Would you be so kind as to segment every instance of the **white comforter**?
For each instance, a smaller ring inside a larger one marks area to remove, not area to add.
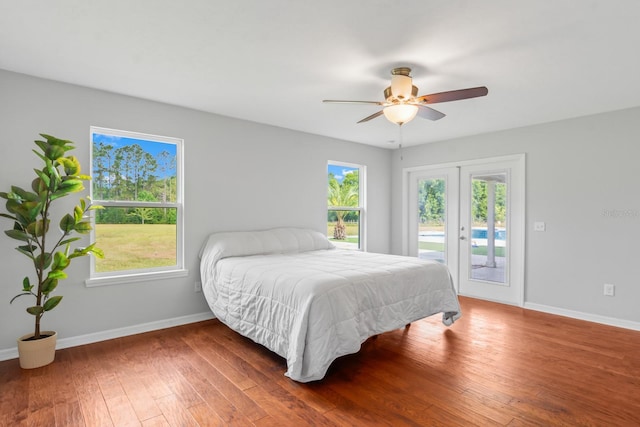
[[[213,312],[218,319],[241,334],[267,347],[287,360],[288,369],[285,375],[296,381],[307,382],[323,378],[331,363],[340,356],[357,352],[364,341],[370,336],[395,329],[422,318],[442,312],[444,325],[451,325],[460,315],[460,306],[447,268],[438,263],[413,258],[333,249],[227,257],[215,251],[203,251],[201,269],[204,294]]]

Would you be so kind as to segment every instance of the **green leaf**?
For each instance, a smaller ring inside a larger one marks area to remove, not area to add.
[[[51,145],[46,146],[45,152],[45,156],[49,159],[53,161],[64,156],[66,150],[62,147],[63,146],[50,144]]]
[[[12,192],[13,193],[20,197],[21,199],[31,201],[37,201],[38,199],[38,195],[32,192],[29,192],[21,188],[16,186],[12,186],[11,188]]]
[[[31,306],[33,307],[29,307],[25,310],[30,314],[31,314],[35,316],[39,316],[43,314],[44,312],[44,308],[40,306]]]
[[[63,165],[65,172],[66,176],[74,176],[79,174],[81,169],[80,164],[78,160],[75,156],[68,156],[57,159]]]
[[[32,181],[31,186],[32,190],[37,193],[39,194],[42,191],[46,189],[46,187],[44,187],[44,183],[41,178],[36,178]]]
[[[44,183],[46,186],[47,188],[50,184],[50,179],[48,175],[43,171],[42,170],[34,169],[35,172],[38,176]]]
[[[64,271],[60,270],[51,270],[48,274],[48,279],[54,279],[58,280],[65,279],[68,277],[66,273]]]
[[[69,214],[67,214],[61,218],[59,225],[60,229],[66,234],[74,230],[74,228],[76,224],[76,220]]]
[[[27,213],[28,217],[31,221],[35,220],[42,212],[43,204],[39,201],[29,201],[23,203],[23,206]]]
[[[71,237],[73,238],[66,239],[60,242],[60,246],[66,245],[70,243],[74,242],[81,239],[80,237]]]
[[[72,141],[68,140],[61,139],[47,134],[40,134],[43,138],[47,139],[47,142],[51,144],[67,148],[68,149],[72,149],[74,144]]]
[[[26,246],[20,246],[15,248],[17,251],[23,254],[31,259],[35,261],[35,259],[31,251],[29,251],[30,246],[28,245],[24,245]],[[35,250],[38,248],[35,246],[31,246],[32,251],[33,250]]]
[[[69,255],[70,259],[88,255],[90,253],[99,258],[103,258],[104,254],[102,250],[98,248],[95,247],[95,243],[92,244],[84,248],[76,248],[73,253]]]
[[[30,292],[34,286],[30,284],[30,282],[29,277],[25,277],[23,280],[23,291],[28,292]]]
[[[11,230],[5,230],[5,234],[11,238],[22,241],[26,242],[30,242],[30,238],[25,232],[18,230],[13,229]]]
[[[57,287],[58,283],[58,279],[46,278],[48,279],[45,279],[40,287],[43,294],[47,295],[51,292]]]
[[[52,257],[50,253],[42,253],[37,256],[35,262],[39,267],[41,263],[42,265],[42,270],[46,269],[51,265],[52,261]]]
[[[77,192],[83,190],[84,188],[82,180],[74,178],[70,178],[72,179],[67,179],[62,181],[60,185],[61,190],[63,188],[67,190],[69,192]]]
[[[82,234],[86,234],[90,232],[92,230],[91,223],[87,221],[84,221],[77,223],[74,228],[78,233]]]
[[[103,209],[105,208],[101,205],[91,205],[88,210],[96,210]]]
[[[75,206],[74,209],[74,216],[75,222],[79,222],[82,220],[84,213],[84,207],[79,206]],[[80,201],[82,202],[85,200],[81,199]]]
[[[82,180],[76,178],[70,177],[67,177],[63,178],[61,183],[61,187],[70,187],[78,185],[83,185]]]
[[[50,221],[48,220],[38,220],[29,224],[27,227],[26,231],[30,234],[35,237],[41,237],[47,233],[49,228]]]
[[[9,198],[7,202],[6,203],[6,207],[7,211],[11,213],[15,213],[20,209],[22,208],[22,204],[18,201],[14,199]]]
[[[50,190],[55,191],[60,183],[61,182],[61,178],[58,170],[53,164],[50,159],[46,158],[46,174],[47,172],[50,178]]]
[[[46,142],[38,140],[34,141],[43,152],[45,152],[47,147],[48,146]]]
[[[73,178],[74,179],[69,179],[61,182],[57,190],[51,194],[51,199],[54,200],[58,198],[63,197],[71,193],[75,193],[84,190],[84,186],[81,180]]]
[[[102,259],[104,258],[104,253],[101,249],[97,248],[93,248],[90,252],[96,257]]]
[[[53,264],[52,269],[57,270],[62,270],[68,267],[70,263],[70,261],[66,255],[62,252],[59,251],[54,254],[54,260]]]
[[[56,296],[49,298],[44,304],[44,311],[49,311],[56,307],[60,302],[62,300],[62,296]]]

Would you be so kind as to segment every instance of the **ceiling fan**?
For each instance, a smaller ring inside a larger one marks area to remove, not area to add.
[[[398,67],[391,70],[391,85],[384,90],[385,101],[356,101],[334,100],[322,100],[326,103],[369,104],[383,106],[382,110],[364,118],[356,123],[363,123],[383,115],[390,121],[400,126],[412,120],[417,115],[423,118],[434,121],[443,118],[445,114],[427,106],[429,104],[453,101],[484,96],[489,92],[485,86],[443,92],[427,95],[417,96],[418,88],[412,84],[411,69],[407,67]]]

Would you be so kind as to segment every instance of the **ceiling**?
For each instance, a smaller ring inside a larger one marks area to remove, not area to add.
[[[448,116],[435,122],[417,118],[402,127],[402,142],[407,146],[638,106],[640,102],[640,1],[634,0],[461,1],[409,0],[323,0],[315,1],[277,0],[216,1],[212,0],[89,0],[14,1],[0,0],[0,68],[8,70],[320,135],[387,148],[396,148],[400,138],[399,128],[382,117],[360,125],[355,122],[379,110],[379,106],[323,104],[322,99],[383,100],[383,89],[389,85],[391,68],[409,65],[420,95],[484,85],[490,90],[487,97],[431,105]]]

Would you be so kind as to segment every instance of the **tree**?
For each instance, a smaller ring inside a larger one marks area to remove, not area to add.
[[[420,221],[423,223],[435,223],[440,225],[444,223],[445,207],[445,181],[442,179],[428,179],[426,180],[422,180],[419,187],[418,201],[419,215]]]
[[[128,215],[139,219],[141,224],[145,224],[146,221],[154,220],[154,209],[150,208],[136,207],[131,210]],[[153,195],[147,191],[141,191],[139,194],[139,201],[156,201]]]
[[[341,185],[337,180],[333,174],[329,174],[328,191],[328,205],[340,208],[351,207],[357,206],[359,201],[359,191],[358,184],[359,180],[355,181],[353,179],[347,180],[346,176]],[[334,239],[341,240],[346,240],[346,227],[344,223],[344,218],[350,211],[337,209],[333,210],[336,216],[337,222],[334,228]],[[355,175],[357,176],[357,170]],[[348,174],[348,176],[354,174]]]
[[[94,192],[99,200],[105,198],[105,191],[108,195],[110,184],[112,156],[113,145],[106,145],[102,142],[93,146],[93,173],[95,177],[93,184]]]
[[[31,260],[34,268],[35,282],[28,275],[23,279],[23,291],[11,300],[24,296],[31,296],[35,298],[35,305],[28,307],[27,312],[35,317],[34,339],[41,339],[40,322],[44,313],[53,309],[60,303],[63,297],[50,295],[58,285],[59,280],[67,278],[65,270],[74,258],[92,255],[102,258],[104,253],[92,243],[88,246],[72,248],[73,243],[81,239],[73,234],[88,234],[92,228],[88,215],[89,211],[101,208],[83,197],[79,197],[79,204],[74,207],[72,212],[63,216],[57,224],[52,221],[51,216],[56,200],[84,190],[83,182],[92,178],[81,173],[81,167],[77,158],[66,153],[75,148],[72,141],[64,140],[45,134],[41,134],[45,141],[40,140],[34,141],[41,151],[32,150],[42,160],[41,169],[33,169],[37,176],[31,183],[31,191],[12,185],[9,192],[0,192],[0,197],[7,199],[6,212],[0,215],[13,221],[13,227],[5,232],[8,237],[22,242],[16,249]]]

